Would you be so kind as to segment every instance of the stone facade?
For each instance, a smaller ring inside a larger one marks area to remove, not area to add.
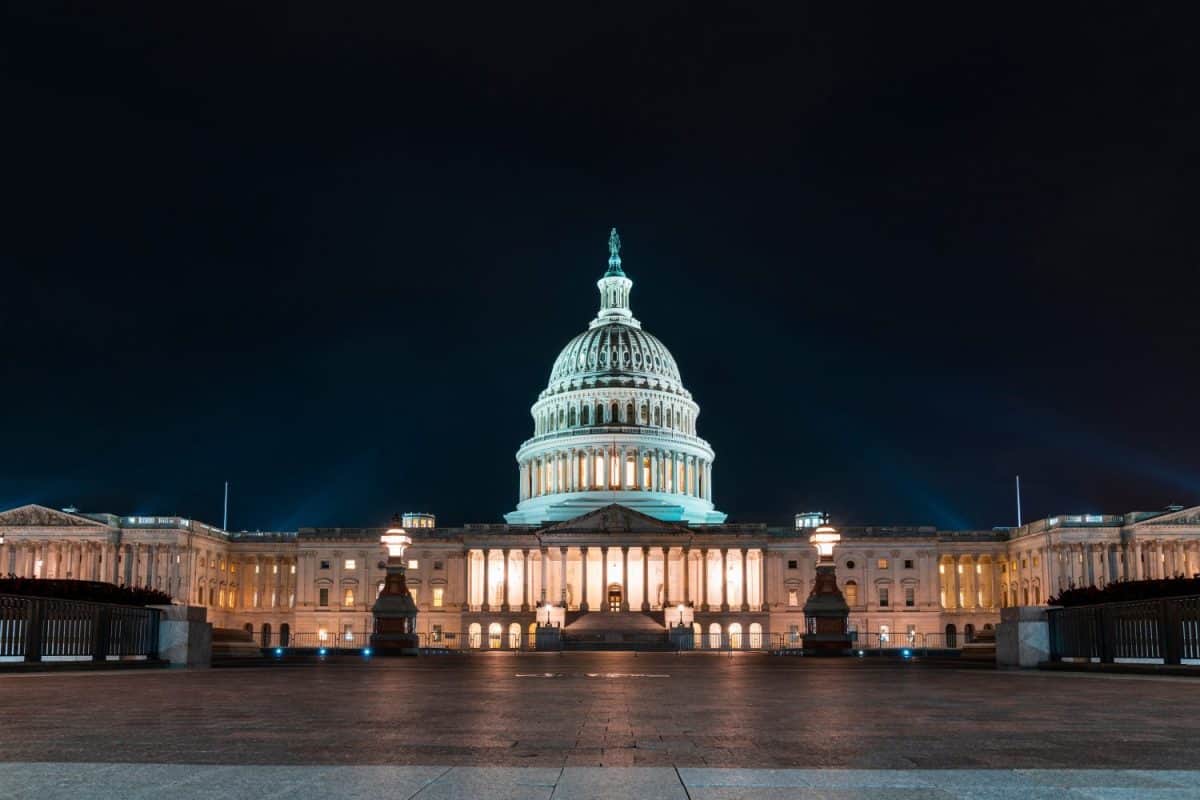
[[[619,610],[646,610],[666,624],[681,614],[707,636],[716,624],[726,634],[735,623],[747,637],[753,629],[786,636],[803,630],[803,606],[813,582],[816,558],[805,527],[753,524],[687,525],[659,520],[620,506],[613,506],[545,527],[492,524],[407,529],[414,541],[407,555],[409,584],[419,608],[418,631],[429,640],[436,632],[468,634],[477,624],[482,647],[490,643],[488,631],[499,625],[505,647],[515,624],[527,633],[546,604],[572,616],[585,610],[583,559],[586,555],[586,610],[608,614],[611,589]],[[266,626],[274,643],[284,625],[290,634],[324,635],[357,641],[370,629],[370,608],[383,581],[386,556],[378,540],[386,528],[303,528],[295,532],[237,533],[178,517],[128,517],[62,512],[35,505],[0,512],[0,572],[16,575],[101,580],[160,588],[182,603],[205,606],[215,627],[251,627],[259,637]],[[1061,586],[1200,573],[1200,507],[1118,515],[1059,515],[1018,528],[987,531],[943,531],[930,527],[848,527],[835,553],[838,581],[850,605],[850,624],[857,632],[887,635],[964,633],[998,623],[1000,607],[1041,604]]]

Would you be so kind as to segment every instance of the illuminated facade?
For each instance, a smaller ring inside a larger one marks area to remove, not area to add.
[[[681,622],[699,634],[696,645],[762,646],[768,634],[797,643],[804,626],[803,607],[816,573],[816,552],[808,539],[823,517],[807,512],[785,526],[728,523],[713,503],[713,448],[696,434],[699,407],[682,384],[679,368],[665,346],[633,318],[629,303],[632,282],[624,273],[614,230],[596,319],[563,349],[532,409],[534,435],[517,450],[518,505],[501,523],[438,528],[433,514],[405,514],[402,525],[414,541],[406,553],[408,586],[419,608],[418,629],[427,642],[502,648],[520,644],[538,620],[566,626],[567,632],[659,632]],[[206,606],[216,626],[248,628],[272,643],[299,639],[362,643],[371,627],[371,607],[384,581],[383,528],[307,528],[286,532],[227,532],[199,521],[173,517],[120,517],[27,505],[0,513],[0,572],[26,576],[92,579],[157,587],[182,602]],[[850,608],[850,625],[862,638],[952,644],[997,621],[1000,606],[1038,604],[1066,586],[1200,573],[1200,506],[1161,511],[1051,517],[1014,529],[944,531],[925,526],[843,527],[834,555],[838,583]]]

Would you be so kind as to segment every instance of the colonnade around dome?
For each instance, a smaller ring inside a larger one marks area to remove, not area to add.
[[[712,463],[706,459],[682,452],[647,448],[598,445],[574,447],[550,452],[525,460],[520,466],[520,497],[521,501],[546,495],[580,492],[654,492],[699,498],[712,502]]]

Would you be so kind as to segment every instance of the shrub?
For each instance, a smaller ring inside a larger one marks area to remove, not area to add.
[[[1135,601],[1179,596],[1200,595],[1200,578],[1181,578],[1159,580],[1121,581],[1109,584],[1102,588],[1092,586],[1071,588],[1048,600],[1048,605],[1067,606],[1091,605],[1102,603]]]
[[[170,595],[149,587],[130,587],[101,582],[63,579],[19,578],[11,575],[0,579],[0,594],[7,594],[80,601],[142,606],[149,605],[164,605],[172,603]]]

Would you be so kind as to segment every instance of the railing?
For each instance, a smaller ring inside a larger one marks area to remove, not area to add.
[[[526,629],[518,634],[507,628],[499,633],[459,631],[422,632],[418,634],[420,648],[427,651],[471,652],[520,652],[610,648],[644,651],[752,651],[775,652],[802,649],[803,634],[763,632],[719,633],[697,633],[690,631],[653,633],[608,631],[544,636],[540,648],[536,634]],[[899,633],[857,632],[851,639],[851,649],[893,651],[958,649],[964,640],[961,633],[948,644],[946,633]],[[284,641],[280,632],[272,632],[262,646],[269,649],[300,650],[325,650],[329,653],[359,651],[370,646],[370,632],[353,632],[349,637],[344,633],[290,633]],[[259,634],[255,641],[264,642]]]
[[[1048,613],[1051,660],[1080,660],[1110,663],[1118,661],[1137,661],[1180,665],[1184,660],[1200,662],[1200,596],[1183,597],[1049,609]]]
[[[161,612],[152,608],[0,594],[0,660],[36,662],[46,660],[88,660],[101,661],[128,658],[156,658],[158,654],[158,631]]]

